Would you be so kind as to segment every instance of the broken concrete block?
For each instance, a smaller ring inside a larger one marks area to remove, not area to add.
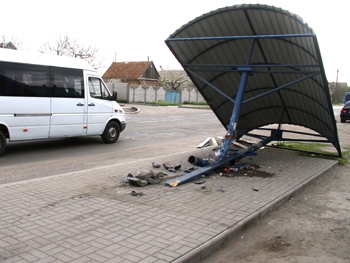
[[[146,170],[142,171],[137,175],[134,177],[141,179],[146,180],[151,177],[155,175],[154,174],[152,170]]]
[[[143,180],[138,178],[130,177],[128,181],[131,184],[137,186],[143,187],[147,185],[148,183],[148,181],[147,180]]]

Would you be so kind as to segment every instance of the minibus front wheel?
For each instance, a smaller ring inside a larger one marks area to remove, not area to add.
[[[120,128],[118,124],[118,123],[112,121],[108,123],[101,137],[104,142],[108,144],[114,143],[118,140],[120,133]]]
[[[6,148],[7,144],[6,138],[3,132],[1,130],[0,132],[0,156],[4,153]]]

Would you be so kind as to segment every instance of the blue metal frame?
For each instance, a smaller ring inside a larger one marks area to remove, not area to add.
[[[268,143],[272,140],[272,136],[264,140],[258,144],[253,146],[246,150],[240,151],[234,154],[228,155],[229,150],[232,143],[235,139],[236,131],[236,127],[239,117],[239,115],[244,96],[245,89],[247,84],[248,78],[251,68],[249,66],[238,68],[241,73],[241,79],[236,98],[230,121],[224,141],[218,153],[218,157],[216,161],[206,166],[193,171],[178,178],[166,182],[166,185],[175,187],[182,184],[192,180],[197,177],[202,175],[211,170],[218,168],[223,165],[233,160],[238,160],[243,158],[248,155],[251,155],[253,151],[257,150]]]
[[[247,156],[256,155],[255,150],[256,151],[270,142],[274,140],[274,136],[269,136],[271,137],[266,137],[265,139],[254,145],[253,145],[247,149],[241,150],[233,154],[228,154],[227,156],[223,156],[222,160],[217,160],[214,162],[204,167],[198,168],[198,169],[177,178],[169,180],[165,184],[168,186],[174,187],[191,181],[198,177],[203,175],[212,170],[219,168],[224,165],[234,160],[238,161]]]
[[[235,102],[233,110],[225,139],[219,153],[217,160],[219,161],[223,160],[227,153],[230,147],[232,142],[235,140],[235,136],[236,130],[235,130],[239,117],[239,115],[244,96],[244,92],[247,84],[248,76],[248,72],[250,71],[250,67],[246,67],[241,69],[242,73],[242,75]]]

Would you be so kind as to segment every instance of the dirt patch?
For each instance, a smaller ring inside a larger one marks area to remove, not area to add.
[[[277,236],[272,238],[267,241],[261,242],[262,243],[257,243],[257,249],[259,249],[271,251],[276,252],[283,251],[292,244],[290,244],[290,243],[280,236]]]
[[[231,262],[235,263],[262,262],[306,262],[310,263],[331,262],[341,263],[350,262],[350,217],[350,179],[349,175],[350,165],[338,165],[318,179],[301,193],[290,200],[278,209],[272,212],[248,229],[242,232],[233,240],[201,262],[206,263],[218,263]]]

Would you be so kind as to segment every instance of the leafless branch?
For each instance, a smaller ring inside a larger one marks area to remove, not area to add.
[[[169,72],[166,76],[162,77],[159,79],[163,86],[166,90],[175,91],[180,91],[182,90],[181,85],[182,84],[188,81],[187,80],[184,75],[179,74],[175,74],[171,72]]]
[[[99,57],[98,52],[99,50],[95,47],[91,46],[86,46],[78,41],[77,39],[71,38],[66,35],[61,37],[56,40],[54,45],[48,42],[43,45],[39,50],[42,53],[49,53],[54,54],[60,56],[67,56],[76,58],[80,58],[86,60],[90,65],[96,69],[100,69],[103,62],[103,58]]]

